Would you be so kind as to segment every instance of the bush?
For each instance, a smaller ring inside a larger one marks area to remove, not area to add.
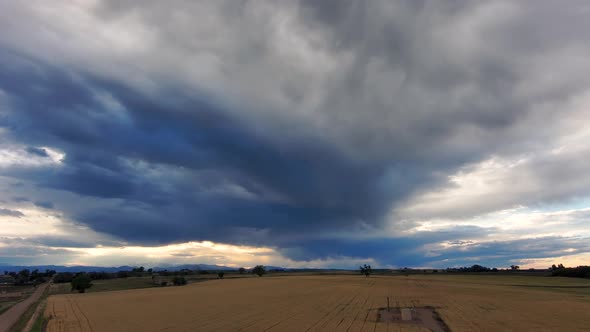
[[[89,275],[85,273],[79,273],[71,282],[72,290],[76,290],[80,293],[85,293],[85,290],[91,287],[92,285],[92,281]]]
[[[264,266],[262,265],[256,265],[252,270],[252,272],[260,277],[267,272]]]
[[[367,277],[372,273],[372,269],[370,265],[365,264],[362,266],[360,266],[360,273],[365,275]]]
[[[224,272],[218,272],[218,277],[221,279],[223,279],[224,276]]]
[[[182,277],[176,276],[178,277],[174,277],[172,281],[175,286],[180,286],[185,285],[187,284],[187,280],[183,277]]]

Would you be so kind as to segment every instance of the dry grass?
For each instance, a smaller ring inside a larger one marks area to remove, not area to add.
[[[180,331],[331,331],[416,331],[415,327],[376,322],[378,309],[385,306],[388,295],[393,306],[434,306],[452,331],[551,331],[555,330],[566,331],[586,330],[590,324],[590,296],[586,291],[590,281],[561,278],[494,276],[432,276],[375,276],[368,278],[357,276],[288,276],[218,280],[184,286],[83,294],[51,296],[45,314],[52,317],[48,325],[48,331],[155,331],[159,330]],[[558,292],[565,285],[567,292]],[[571,291],[580,288],[579,294]]]

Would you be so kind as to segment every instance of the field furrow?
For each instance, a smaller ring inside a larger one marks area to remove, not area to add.
[[[435,276],[373,276],[369,278],[353,275],[309,276],[284,276],[211,281],[184,286],[53,296],[49,298],[45,315],[50,318],[47,328],[47,332],[84,331],[96,332],[129,330],[146,331],[378,331],[428,331],[423,327],[401,322],[379,322],[379,309],[387,307],[387,296],[393,311],[403,307],[433,307],[453,331],[550,330],[584,331],[590,324],[590,295],[570,292],[558,293],[552,288],[514,286],[527,283],[539,283],[544,280],[515,279],[511,281],[497,277]],[[558,280],[566,286],[587,287],[577,280]]]

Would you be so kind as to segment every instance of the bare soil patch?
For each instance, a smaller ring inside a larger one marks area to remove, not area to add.
[[[407,325],[411,325],[428,329],[434,332],[450,332],[450,329],[436,311],[434,307],[421,307],[417,308],[390,308],[390,311],[386,308],[379,308],[379,321],[385,323],[389,323]]]

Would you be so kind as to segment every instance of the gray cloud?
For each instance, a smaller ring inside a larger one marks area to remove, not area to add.
[[[0,216],[4,216],[15,217],[20,218],[25,216],[22,212],[15,210],[0,208]]]
[[[414,219],[447,218],[467,218],[521,206],[540,208],[553,204],[566,204],[589,194],[590,178],[587,171],[590,166],[590,159],[583,157],[589,152],[585,143],[586,137],[584,136],[573,142],[565,143],[559,142],[543,151],[532,151],[518,159],[496,158],[462,168],[456,175],[458,180],[432,188],[409,199],[399,211],[398,217]]]
[[[39,156],[48,152],[34,146],[48,146],[66,153],[60,167],[12,168],[3,171],[7,176],[31,182],[44,190],[66,191],[99,203],[77,206],[55,203],[69,217],[100,231],[137,243],[166,243],[199,239],[274,246],[291,256],[307,259],[330,256],[375,257],[379,249],[355,253],[357,238],[339,239],[334,235],[364,227],[377,230],[403,219],[446,217],[463,218],[521,204],[531,205],[565,201],[589,194],[585,157],[574,153],[552,154],[545,147],[558,145],[569,134],[582,132],[587,111],[590,63],[586,32],[588,5],[581,1],[563,7],[547,0],[529,4],[499,1],[481,3],[404,1],[306,1],[279,3],[221,1],[217,2],[166,2],[101,1],[95,6],[57,2],[58,15],[71,15],[67,22],[33,9],[29,3],[4,3],[0,10],[0,88],[9,107],[0,121],[10,140],[27,147],[28,152]],[[448,176],[496,155],[509,164],[527,153],[536,155],[528,162],[501,174],[506,185],[494,185],[492,192],[444,204],[425,204],[407,213],[408,205],[422,194],[455,188]],[[394,233],[401,249],[443,240],[424,233],[420,239],[399,240]],[[55,200],[43,197],[35,199],[36,204]],[[418,253],[407,257],[423,262]]]
[[[37,201],[33,203],[35,204],[33,205],[40,207],[48,209],[52,209],[54,208],[54,204],[50,201]]]
[[[29,153],[36,156],[43,157],[49,157],[49,156],[46,150],[42,148],[33,147],[29,147],[25,150]]]
[[[467,265],[465,262],[481,262],[491,266],[502,266],[507,267],[506,262],[512,262],[516,263],[525,262],[525,259],[533,259],[559,257],[565,256],[573,254],[567,250],[575,249],[575,253],[586,253],[590,252],[590,248],[588,245],[589,238],[548,236],[544,237],[514,240],[508,241],[497,241],[471,244],[463,246],[456,246],[437,252],[439,255],[426,264],[439,267]],[[440,261],[436,258],[443,258]]]

